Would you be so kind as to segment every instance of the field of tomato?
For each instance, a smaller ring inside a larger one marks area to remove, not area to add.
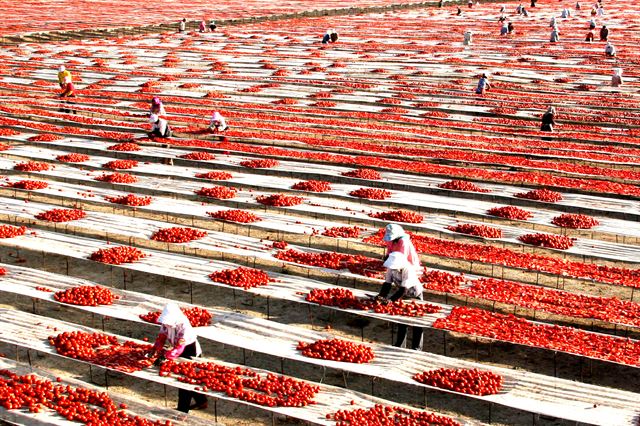
[[[541,423],[636,424],[640,411],[640,301],[640,118],[637,4],[624,0],[595,13],[596,40],[585,43],[592,7],[540,2],[525,15],[515,13],[517,3],[481,4],[423,3],[401,10],[397,0],[359,0],[346,9],[341,2],[221,2],[215,6],[196,0],[173,4],[102,0],[81,8],[80,1],[29,1],[9,13],[0,35],[0,306],[0,354],[18,360],[0,371],[0,419],[60,421],[125,424],[132,417],[140,425],[182,424],[171,402],[180,387],[211,396],[207,410],[192,410],[193,421],[243,426],[257,424],[523,424],[533,417]],[[421,259],[425,299],[384,303],[373,298],[384,281],[384,226],[399,223],[409,234]],[[204,358],[192,363],[180,359],[157,366],[146,354],[157,332],[159,312],[168,301],[178,301],[204,348]],[[161,97],[173,135],[167,138],[149,137],[149,110],[152,97]],[[391,346],[401,325],[424,328],[423,350],[413,351]],[[62,64],[72,73],[76,96],[60,99],[57,71]],[[94,384],[97,370],[109,394],[62,384],[71,377]],[[539,131],[542,114],[552,105],[557,109],[553,133]],[[230,129],[216,135],[207,127],[215,110],[224,116]],[[169,407],[154,418],[125,398]],[[606,56],[599,35],[605,24],[617,56]],[[487,74],[491,86],[483,95],[474,92],[481,74]],[[216,31],[197,31],[200,19],[219,21]],[[327,28],[337,29],[338,43],[320,44]],[[513,24],[516,32],[500,36],[500,15]],[[622,68],[623,85],[611,86],[611,74]],[[553,18],[561,34],[559,42],[549,42]],[[41,368],[38,376],[24,375],[31,362]],[[187,18],[187,31],[177,32],[177,21]],[[471,44],[463,44],[465,31],[474,33]],[[102,408],[89,414],[85,401]],[[114,37],[92,31],[112,28]],[[272,16],[238,23],[232,19]]]

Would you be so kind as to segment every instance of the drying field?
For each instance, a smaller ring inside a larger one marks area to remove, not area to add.
[[[516,33],[500,37],[499,4],[462,5],[412,4],[391,0],[334,1],[223,1],[213,16],[209,2],[33,1],[5,13],[0,50],[0,389],[0,419],[15,424],[211,425],[302,424],[325,425],[456,424],[637,425],[640,417],[640,261],[640,5],[629,0],[607,4],[595,30],[606,24],[618,56],[604,56],[605,41],[585,42],[591,6],[541,0],[526,17],[515,13],[516,3],[504,3]],[[383,227],[398,222],[410,233],[424,264],[425,302],[379,305],[367,300],[382,284]],[[197,328],[205,358],[156,366],[145,355],[158,330],[154,314],[170,300],[179,302]],[[149,104],[154,95],[162,98],[173,133],[172,138],[147,138]],[[424,352],[391,347],[398,324],[425,327]],[[209,407],[185,416],[173,409],[179,387],[209,395]],[[60,99],[56,69],[63,64],[73,75],[77,97]],[[207,130],[213,110],[223,113],[230,127],[222,137]],[[557,109],[555,133],[540,132],[540,118],[550,105]],[[200,17],[220,20],[216,32],[193,32]],[[339,41],[325,46],[319,41],[327,28],[337,28]],[[484,95],[475,95],[476,83],[485,72],[492,86]],[[549,43],[550,18],[556,17],[562,39]],[[624,83],[618,88],[610,85],[613,68],[622,68]],[[97,29],[122,30],[119,37],[98,37]],[[188,31],[176,32],[178,19],[188,17]],[[463,45],[464,32],[473,31],[473,43]],[[559,18],[562,7],[571,7],[571,18]]]

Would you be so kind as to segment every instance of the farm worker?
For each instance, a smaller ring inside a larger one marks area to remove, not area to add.
[[[595,7],[592,8],[590,13],[592,17],[595,17],[597,13],[597,11]]]
[[[172,133],[170,127],[165,119],[160,118],[157,114],[150,114],[149,121],[152,125],[151,131],[148,134],[149,137],[164,137],[162,138],[171,137]]]
[[[63,89],[62,93],[60,93],[59,97],[75,97],[74,85],[73,85],[70,74],[64,78]]]
[[[556,111],[554,106],[550,106],[542,117],[541,122],[541,126],[540,130],[546,132],[553,132],[553,128],[555,124],[555,115]]]
[[[559,40],[559,29],[556,27],[554,27],[551,33],[550,38],[550,42],[558,42]]]
[[[462,9],[459,7],[457,7],[457,11],[456,15],[459,16],[463,15],[462,14]]]
[[[622,69],[620,68],[614,68],[612,77],[611,84],[614,87],[618,87],[623,83],[622,78]]]
[[[203,18],[199,24],[199,32],[205,32],[206,30],[206,23],[204,19]]]
[[[332,29],[330,35],[330,39],[332,43],[333,43],[337,42],[338,38],[338,34],[336,30],[334,29]]]
[[[604,16],[604,8],[601,6],[599,6],[597,10],[597,15],[600,16]]]
[[[382,240],[386,243],[387,250],[386,248],[385,261],[392,252],[399,252],[403,254],[416,271],[421,269],[419,256],[411,240],[409,235],[406,234],[402,226],[395,224],[390,224],[385,227],[385,233]]]
[[[466,31],[464,34],[464,40],[463,44],[466,45],[471,45],[472,43],[472,35],[473,35],[471,31]]]
[[[605,47],[605,54],[612,57],[616,56],[616,50],[614,46],[609,42],[608,41]]]
[[[388,257],[383,265],[387,269],[385,277],[385,281],[376,299],[382,302],[390,301],[394,302],[399,300],[403,297],[411,298],[423,300],[423,287],[417,275],[417,271],[409,262],[406,255],[402,252],[394,251]],[[414,326],[413,331],[411,348],[415,350],[422,350],[422,346],[423,328]],[[398,328],[398,332],[394,346],[399,347],[404,347],[405,345],[408,326],[404,324],[399,324]],[[390,296],[391,290],[394,286],[398,289]]]
[[[209,127],[209,129],[215,133],[227,130],[228,128],[225,118],[217,111],[215,111],[212,116]]]
[[[202,352],[200,345],[197,339],[197,335],[190,323],[189,320],[175,303],[167,303],[157,321],[162,325],[159,334],[150,352],[150,356],[154,356],[157,354],[169,360],[174,360],[179,357],[189,359],[200,356]],[[204,395],[191,391],[179,389],[178,405],[177,410],[183,412],[188,413],[190,409],[207,409],[207,399]],[[163,352],[164,343],[168,343],[171,348]],[[195,401],[195,405],[191,405],[192,397]]]
[[[214,19],[211,19],[209,23],[209,28],[212,33],[217,27],[217,26]]]
[[[522,14],[524,17],[528,17],[529,16],[527,11],[523,6],[522,10]]]
[[[576,10],[580,10],[581,8],[581,6],[579,2],[576,2],[575,8]]]
[[[65,84],[65,81],[67,77],[70,79],[72,78],[71,74],[66,68],[64,65],[60,65],[58,73],[57,75],[59,82],[60,88],[64,88]]]
[[[158,97],[153,97],[151,102],[150,113],[151,114],[155,114],[159,116],[165,116],[166,112],[163,104],[160,98]]]
[[[511,23],[513,22],[509,22],[508,25],[508,33],[511,34],[515,34],[515,29],[513,24]]]
[[[506,11],[506,7],[503,5],[501,5],[500,12],[500,14],[504,14]]]
[[[186,28],[186,18],[184,18],[180,21],[179,26],[179,32],[184,32]]]
[[[557,26],[557,22],[556,17],[552,17],[550,21],[550,23],[549,27],[551,27],[552,28]]]
[[[481,94],[481,95],[485,93],[485,91],[490,89],[490,84],[487,76],[484,72],[478,82],[478,84],[476,90],[476,94]]]
[[[517,12],[515,13],[520,14],[522,13],[522,9],[523,9],[522,3],[521,3],[517,6],[516,11]]]
[[[585,41],[589,42],[593,42],[594,40],[595,35],[593,30],[590,30],[587,34]]]
[[[596,28],[596,22],[594,18],[591,18],[589,22],[589,29],[593,29],[592,30]]]
[[[508,34],[508,24],[505,22],[504,21],[500,30],[500,35],[503,36]]]
[[[530,7],[534,8],[535,7],[536,7],[537,0],[531,0],[530,5]]]
[[[322,42],[322,44],[326,44],[330,42],[331,36],[331,29],[328,29],[323,37]]]
[[[468,0],[468,8],[472,8],[473,6],[473,0]]]
[[[613,74],[611,77],[611,84],[613,87],[617,87],[621,85],[622,83],[622,68],[614,68],[613,70]]]
[[[609,30],[606,25],[603,25],[600,31],[600,41],[606,41],[608,40]]]

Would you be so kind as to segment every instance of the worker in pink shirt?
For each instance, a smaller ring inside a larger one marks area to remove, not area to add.
[[[399,252],[405,255],[410,265],[418,271],[421,269],[420,258],[414,246],[409,237],[401,226],[396,224],[388,224],[385,229],[385,233],[383,239],[386,242],[387,248],[385,256],[385,261],[392,252]]]

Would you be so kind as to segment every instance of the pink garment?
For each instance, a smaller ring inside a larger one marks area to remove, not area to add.
[[[163,325],[153,347],[154,351],[160,351],[163,347],[166,341],[169,340],[169,343],[173,348],[165,352],[164,357],[170,360],[173,360],[179,357],[183,352],[186,346],[195,342],[195,338],[192,337],[194,341],[187,341],[189,336],[185,336],[185,328],[181,325],[171,328]]]
[[[408,236],[405,236],[400,238],[393,241],[387,242],[387,255],[393,252],[400,252],[406,255],[409,263],[417,269],[421,269],[420,259],[413,244]]]

